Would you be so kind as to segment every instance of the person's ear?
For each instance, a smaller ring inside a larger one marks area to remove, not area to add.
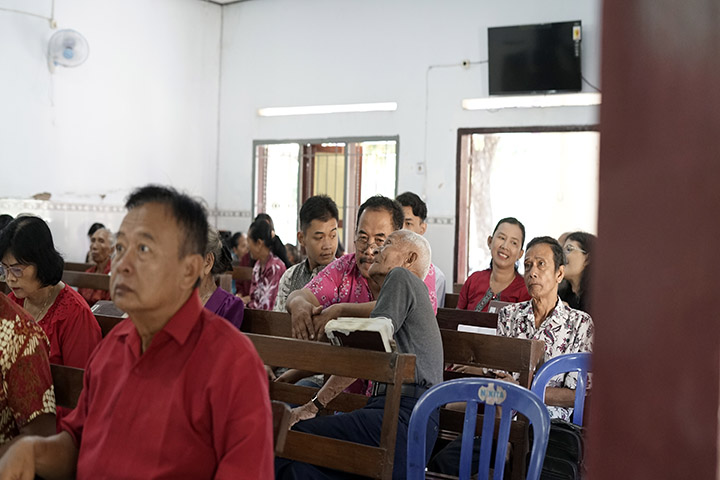
[[[561,283],[564,277],[564,265],[561,265],[556,273],[556,280],[558,284]]]
[[[203,256],[199,254],[189,254],[180,260],[181,264],[181,275],[179,281],[181,290],[182,289],[192,290],[202,275],[205,260]]]
[[[214,263],[215,259],[214,255],[211,251],[210,253],[206,254],[204,259],[202,271],[203,276],[207,275],[212,270]]]
[[[524,254],[524,250],[521,248],[519,251],[518,257],[517,257],[516,261],[518,261],[522,258]]]
[[[489,249],[491,248],[492,238],[492,236],[488,236],[487,241],[487,245]]]
[[[419,226],[420,230],[420,235],[424,235],[427,229],[427,223],[424,221],[422,221]]]
[[[298,231],[297,234],[297,239],[299,244],[303,247],[305,247],[304,238],[304,234],[302,231]]]
[[[407,254],[405,261],[405,268],[412,270],[412,266],[416,263],[418,258],[418,254],[416,252],[412,251]]]

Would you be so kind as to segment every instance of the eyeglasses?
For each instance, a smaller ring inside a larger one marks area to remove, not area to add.
[[[371,242],[368,237],[362,236],[361,237],[357,237],[355,241],[358,251],[363,252],[371,245],[375,244],[374,245],[378,247],[382,247],[385,242],[385,239],[373,239]]]
[[[570,254],[575,251],[578,251],[586,255],[586,251],[582,250],[581,248],[575,247],[575,246],[571,244],[566,244],[563,249],[566,254]]]
[[[21,278],[23,275],[24,269],[27,268],[27,265],[16,264],[12,266],[7,266],[0,263],[0,279],[5,280],[8,272],[12,274],[15,278]]]

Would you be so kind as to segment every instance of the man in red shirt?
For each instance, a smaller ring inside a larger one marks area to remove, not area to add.
[[[76,478],[135,479],[161,478],[184,479],[261,479],[273,477],[272,420],[265,369],[250,341],[230,323],[203,308],[196,289],[202,268],[208,223],[204,209],[194,200],[169,188],[149,185],[134,192],[125,204],[129,210],[117,234],[116,257],[113,263],[110,292],[115,303],[131,317],[114,328],[91,355],[85,372],[84,387],[75,411],[61,422],[62,433],[48,438],[26,437],[17,442],[0,461],[0,478],[32,478],[35,473],[47,479],[71,477],[75,472]]]

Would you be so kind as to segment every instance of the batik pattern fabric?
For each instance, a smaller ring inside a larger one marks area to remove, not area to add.
[[[593,320],[587,313],[568,307],[558,298],[555,308],[536,329],[532,301],[524,302],[506,306],[500,310],[498,320],[498,335],[508,337],[541,340],[545,345],[545,361],[560,355],[572,353],[591,352],[593,348],[594,326]],[[577,373],[570,373],[552,377],[547,387],[561,387],[574,389],[577,383]],[[569,420],[573,409],[560,407],[548,407],[551,417]]]
[[[263,310],[272,310],[274,305],[278,289],[280,279],[286,270],[285,264],[277,257],[270,253],[268,259],[263,267],[259,261],[254,264],[252,275],[252,279],[250,295],[250,301],[247,306],[247,308]]]
[[[307,259],[302,262],[287,269],[280,279],[277,296],[273,310],[278,311],[285,312],[286,308],[287,298],[291,293],[304,287],[321,271],[325,268],[325,265],[319,265],[314,269],[310,269],[308,260]]]
[[[55,398],[49,360],[49,342],[42,328],[34,321],[30,315],[5,296],[0,293],[0,372],[2,376],[2,384],[0,388],[0,444],[4,444],[17,436],[23,427],[40,415],[47,413],[55,414]]]

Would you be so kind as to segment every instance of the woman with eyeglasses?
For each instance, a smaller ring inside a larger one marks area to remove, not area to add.
[[[597,239],[594,235],[579,231],[568,234],[563,247],[566,260],[564,279],[560,285],[558,291],[560,298],[572,308],[590,313],[589,308],[589,298],[592,256],[594,244]]]
[[[55,249],[51,233],[45,221],[36,216],[20,216],[7,225],[0,233],[0,274],[12,291],[9,297],[26,310],[44,330],[50,342],[50,363],[84,368],[91,353],[101,339],[101,330],[86,301],[81,295],[62,281],[64,262],[62,257]],[[58,408],[58,421],[67,411]]]

